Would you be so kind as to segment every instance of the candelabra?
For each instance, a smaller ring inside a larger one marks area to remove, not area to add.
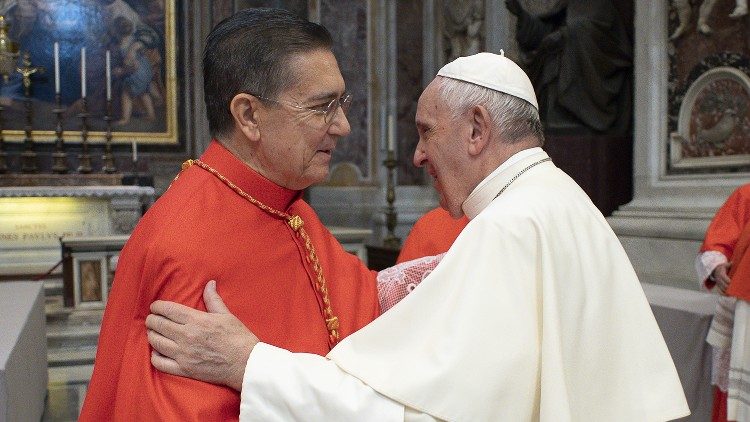
[[[62,116],[65,110],[61,105],[61,96],[58,92],[55,96],[55,107],[52,112],[57,115],[55,132],[56,136],[55,145],[55,150],[52,154],[53,160],[53,165],[52,169],[54,173],[63,174],[68,172],[67,154],[64,151],[63,128],[63,121]]]
[[[2,112],[4,111],[4,107],[0,106],[0,174],[5,174],[8,170],[6,162],[7,153],[5,151],[5,147],[3,131],[3,123]]]
[[[87,111],[87,104],[86,97],[82,97],[81,102],[81,113],[77,114],[81,121],[82,150],[79,156],[79,163],[78,172],[84,174],[92,173],[91,159],[88,149],[88,130],[87,119],[89,115]]]
[[[138,169],[138,160],[139,159],[135,158],[132,160],[133,174],[133,185],[138,186],[140,186],[139,174]]]
[[[394,171],[398,163],[393,150],[389,149],[387,153],[387,158],[383,161],[383,165],[388,169],[387,176],[387,184],[386,199],[388,204],[385,212],[386,220],[386,225],[388,232],[383,241],[384,246],[395,249],[400,248],[400,238],[396,237],[394,232],[397,224],[397,214],[394,207],[395,197]]]
[[[106,112],[104,119],[106,123],[105,142],[105,149],[103,157],[103,166],[102,171],[106,173],[115,173],[117,169],[114,164],[114,158],[112,152],[111,139],[112,141],[112,133],[111,124],[112,118],[111,113],[112,105],[111,99],[107,99],[106,104]]]

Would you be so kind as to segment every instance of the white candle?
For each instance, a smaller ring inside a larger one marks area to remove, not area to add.
[[[137,145],[137,143],[134,139],[132,142],[132,158],[133,162],[136,162],[138,158]]]
[[[106,56],[105,54],[106,62],[106,98],[108,101],[111,100],[111,70],[110,55],[110,51],[106,49]]]
[[[59,57],[59,42],[54,42],[54,67],[55,89],[55,93],[60,95],[60,80]]]
[[[86,48],[82,46],[81,51],[81,97],[84,98],[86,97]]]
[[[388,150],[395,151],[396,147],[396,136],[395,117],[392,113],[388,117]]]

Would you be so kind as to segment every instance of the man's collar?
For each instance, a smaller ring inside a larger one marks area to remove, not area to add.
[[[472,219],[488,206],[500,189],[517,174],[517,172],[531,162],[548,157],[546,153],[541,147],[535,147],[523,150],[513,155],[504,162],[477,185],[461,206],[467,218]]]
[[[212,167],[234,184],[259,201],[278,210],[286,210],[295,200],[301,196],[301,191],[292,190],[278,185],[263,176],[243,162],[215,139],[210,144],[200,159]]]

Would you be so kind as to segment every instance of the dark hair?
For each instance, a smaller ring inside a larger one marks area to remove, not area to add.
[[[320,49],[330,49],[332,41],[330,33],[322,26],[298,17],[285,10],[265,8],[249,8],[241,11],[221,21],[208,35],[203,60],[204,94],[210,133],[215,137],[229,134],[233,126],[229,105],[232,98],[238,93],[245,92],[268,98],[272,98],[294,83],[296,79],[288,65],[289,60],[293,55]]]

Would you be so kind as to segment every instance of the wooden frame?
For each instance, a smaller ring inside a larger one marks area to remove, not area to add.
[[[81,142],[81,121],[78,115],[81,110],[80,48],[86,46],[87,110],[89,114],[89,141],[100,142],[104,141],[106,100],[105,89],[105,50],[112,52],[112,116],[115,121],[123,119],[124,97],[130,97],[133,113],[129,123],[113,127],[113,143],[129,143],[134,140],[148,144],[178,144],[178,96],[177,63],[176,0],[164,0],[162,10],[159,2],[147,2],[143,0],[115,0],[110,6],[100,6],[86,0],[72,0],[67,2],[39,2],[35,9],[36,21],[26,25],[19,19],[14,19],[13,6],[8,11],[8,19],[11,24],[11,36],[19,43],[20,51],[30,51],[33,66],[41,66],[45,69],[32,77],[33,133],[34,141],[54,141],[56,118],[55,114],[53,42],[60,42],[60,78],[62,105],[64,109],[64,138],[66,142]],[[9,141],[23,141],[26,118],[20,76],[16,74],[0,87],[0,101],[6,107],[3,114],[5,139]],[[154,105],[154,120],[142,113],[148,100]],[[128,22],[131,26],[130,35],[126,35]],[[122,24],[116,29],[115,21]]]
[[[84,253],[72,253],[73,269],[74,303],[75,308],[92,308],[97,309],[105,307],[108,294],[108,272],[109,274],[108,256],[106,252],[88,252]]]

